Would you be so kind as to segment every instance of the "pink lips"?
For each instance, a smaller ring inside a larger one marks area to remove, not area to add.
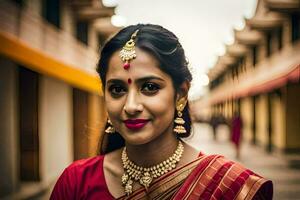
[[[149,121],[150,120],[142,119],[126,119],[128,120],[124,120],[125,126],[129,129],[133,130],[137,130],[143,128]]]

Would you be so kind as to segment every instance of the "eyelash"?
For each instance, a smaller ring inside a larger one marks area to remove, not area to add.
[[[158,84],[151,82],[147,82],[143,84],[142,84],[141,88],[141,92],[146,95],[153,95],[157,93],[161,88]],[[109,86],[108,91],[110,92],[111,96],[116,98],[120,97],[127,92],[127,88],[121,85],[116,84],[112,84],[114,85]]]
[[[110,85],[108,89],[110,93],[113,97],[119,97],[123,95],[127,90],[126,88],[120,85]],[[117,89],[122,90],[120,91],[116,91]]]
[[[151,82],[147,82],[143,84],[142,87],[141,91],[146,94],[150,94],[151,95],[155,94],[159,91],[160,87],[158,84]],[[150,85],[150,89],[149,87]]]

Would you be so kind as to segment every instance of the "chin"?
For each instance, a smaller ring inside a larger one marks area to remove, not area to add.
[[[152,129],[146,126],[139,130],[131,130],[124,126],[125,127],[120,127],[121,129],[119,133],[121,133],[122,136],[126,142],[127,143],[133,145],[141,145],[146,144],[150,142],[154,139],[153,134],[154,134]]]
[[[154,141],[154,138],[149,136],[147,133],[143,133],[141,132],[139,133],[132,133],[129,135],[128,135],[125,137],[124,138],[127,143],[133,145],[141,145],[146,144],[152,141],[153,139]]]

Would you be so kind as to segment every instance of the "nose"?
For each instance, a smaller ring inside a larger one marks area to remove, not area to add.
[[[124,106],[124,110],[126,114],[131,115],[135,115],[143,111],[143,106],[141,102],[140,103],[140,98],[138,93],[134,91],[129,91],[128,94],[125,105]]]

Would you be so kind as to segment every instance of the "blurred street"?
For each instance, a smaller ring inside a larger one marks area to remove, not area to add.
[[[211,127],[209,125],[201,123],[194,123],[194,137],[187,141],[191,144],[191,145],[207,154],[221,154],[230,159],[240,162],[248,168],[261,175],[273,181],[274,187],[274,199],[285,200],[293,200],[300,199],[300,155],[282,155],[274,153],[270,154],[265,151],[261,148],[244,142],[241,148],[241,160],[235,160],[235,154],[233,145],[229,141],[229,129],[225,126],[219,126],[217,132],[217,141],[214,141]]]

